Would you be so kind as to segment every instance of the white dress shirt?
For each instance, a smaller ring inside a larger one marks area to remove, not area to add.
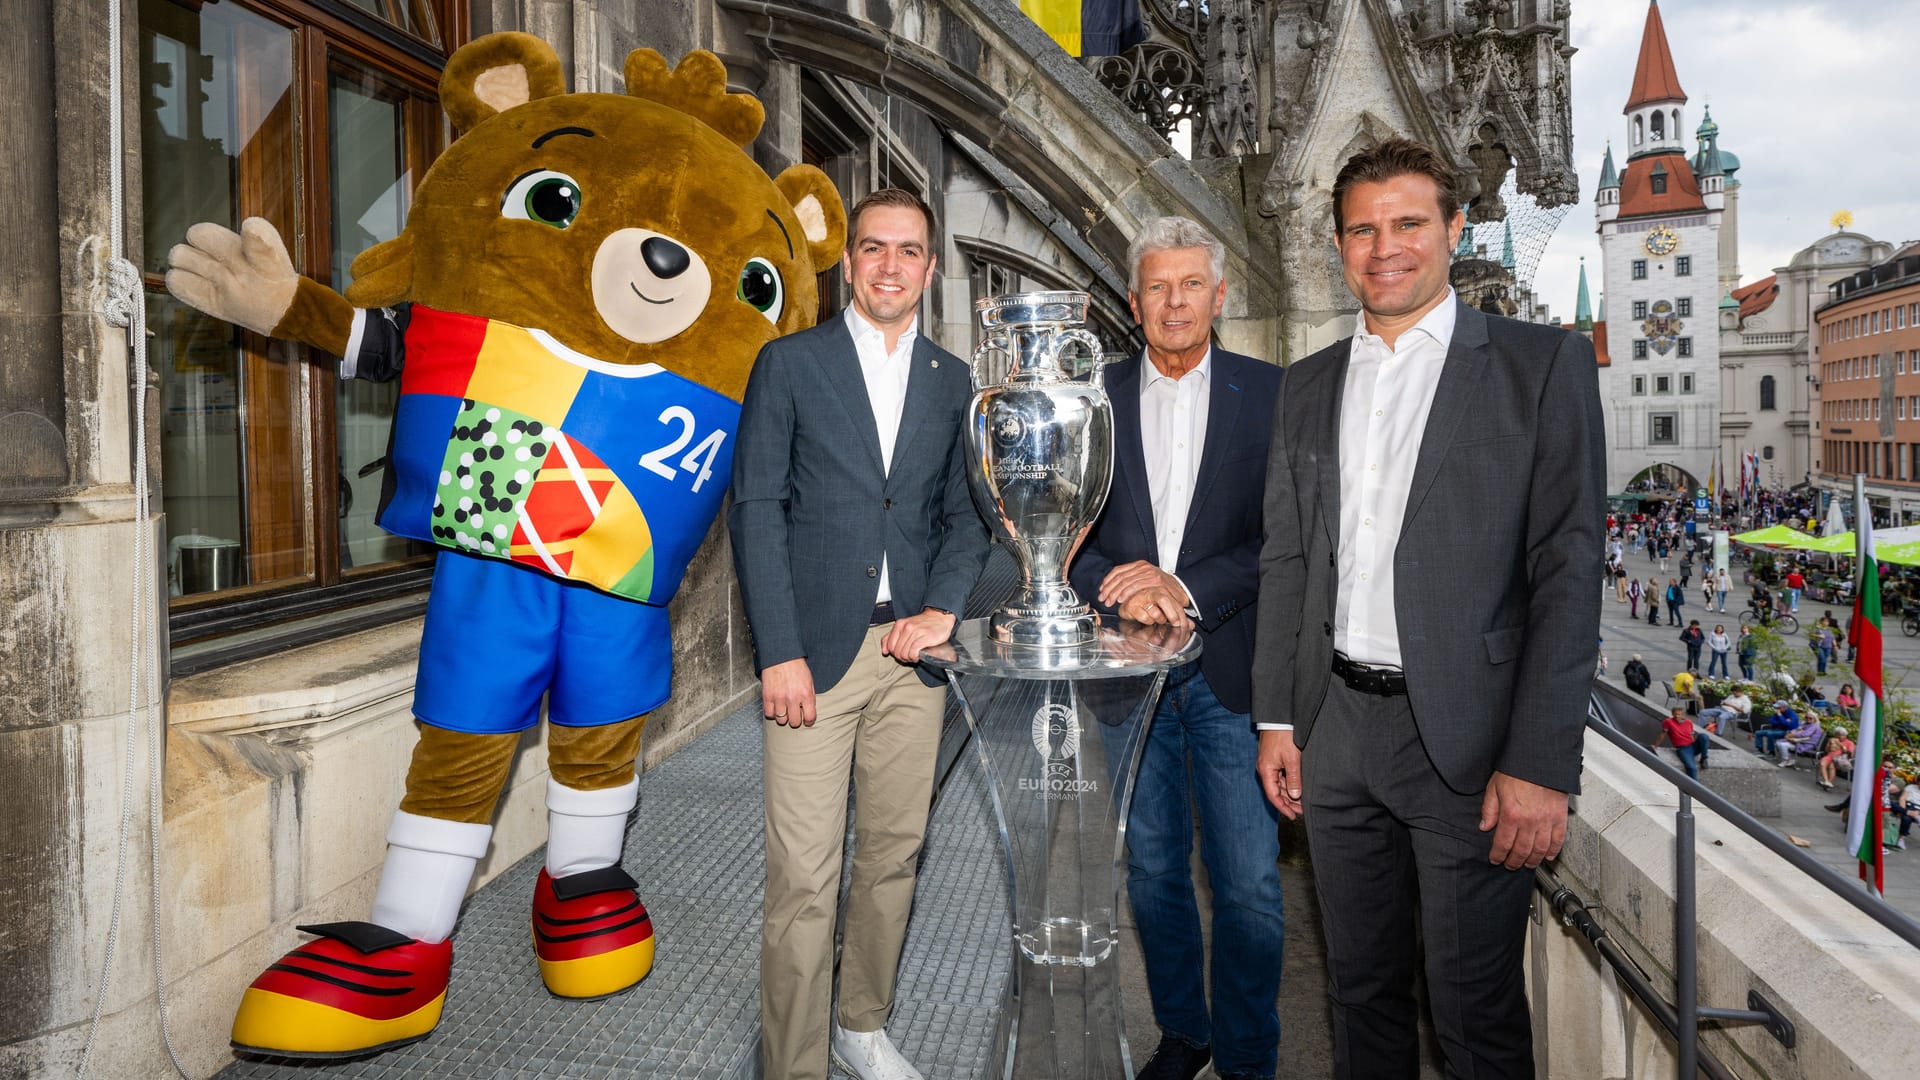
[[[855,346],[876,427],[884,471],[889,470],[897,438],[911,367],[911,354],[917,335],[917,317],[901,334],[892,352],[886,350],[884,333],[867,322],[850,304],[843,315]],[[878,580],[877,602],[884,603],[891,600],[888,567],[884,550]]]
[[[1391,349],[1380,337],[1367,332],[1364,314],[1358,316],[1343,391],[1339,440],[1340,484],[1340,527],[1337,560],[1338,580],[1334,624],[1334,647],[1350,659],[1367,664],[1400,666],[1401,653],[1395,608],[1394,561],[1423,435],[1456,323],[1455,297],[1450,288],[1445,299],[1412,327],[1402,332]]]
[[[1140,392],[1141,440],[1146,469],[1160,568],[1169,575],[1176,573],[1207,428],[1211,375],[1211,350],[1210,345],[1197,365],[1178,380],[1162,373],[1147,356],[1142,356]],[[1192,600],[1189,592],[1186,599],[1191,610]]]

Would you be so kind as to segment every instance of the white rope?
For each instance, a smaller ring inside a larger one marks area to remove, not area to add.
[[[163,1043],[175,1072],[186,1080],[193,1080],[180,1062],[168,1028],[161,916],[162,731],[155,673],[149,660],[157,639],[153,610],[159,590],[149,585],[156,571],[148,521],[149,491],[146,408],[147,385],[146,324],[142,278],[138,268],[124,256],[124,175],[121,0],[109,0],[109,79],[113,116],[110,125],[110,242],[102,314],[111,325],[127,328],[134,439],[132,455],[133,501],[132,586],[128,708],[112,900],[101,974],[77,1075],[86,1076],[108,996],[119,937],[121,907],[126,875],[126,849],[132,810],[136,735],[146,735],[149,791],[148,809],[155,997]],[[97,287],[99,257],[92,239],[81,250]]]

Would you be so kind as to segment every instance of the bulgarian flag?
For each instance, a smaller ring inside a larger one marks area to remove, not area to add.
[[[1883,697],[1883,647],[1879,576],[1872,540],[1870,515],[1862,511],[1857,527],[1859,582],[1853,620],[1854,639],[1857,648],[1855,673],[1861,682],[1859,718],[1848,821],[1848,844],[1860,863],[1860,876],[1866,881],[1869,863],[1872,867],[1874,892],[1883,894],[1884,857],[1882,849],[1881,794],[1884,776],[1881,764],[1886,743],[1880,704]]]

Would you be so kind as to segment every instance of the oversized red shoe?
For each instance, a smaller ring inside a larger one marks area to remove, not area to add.
[[[629,989],[650,973],[656,945],[650,918],[636,891],[638,885],[619,865],[554,879],[542,868],[535,886],[531,930],[543,982],[554,996],[583,999],[603,997]]]
[[[230,1038],[234,1048],[246,1052],[298,1058],[339,1058],[365,1055],[417,1041],[433,1031],[442,1013],[450,972],[451,942],[425,943],[369,922],[347,922],[298,927],[320,937],[286,954],[249,985],[236,1015]]]

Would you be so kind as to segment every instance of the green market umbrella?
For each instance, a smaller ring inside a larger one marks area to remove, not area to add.
[[[1730,538],[1735,542],[1752,546],[1801,548],[1816,540],[1812,536],[1782,525],[1776,525],[1767,528],[1736,535]]]

